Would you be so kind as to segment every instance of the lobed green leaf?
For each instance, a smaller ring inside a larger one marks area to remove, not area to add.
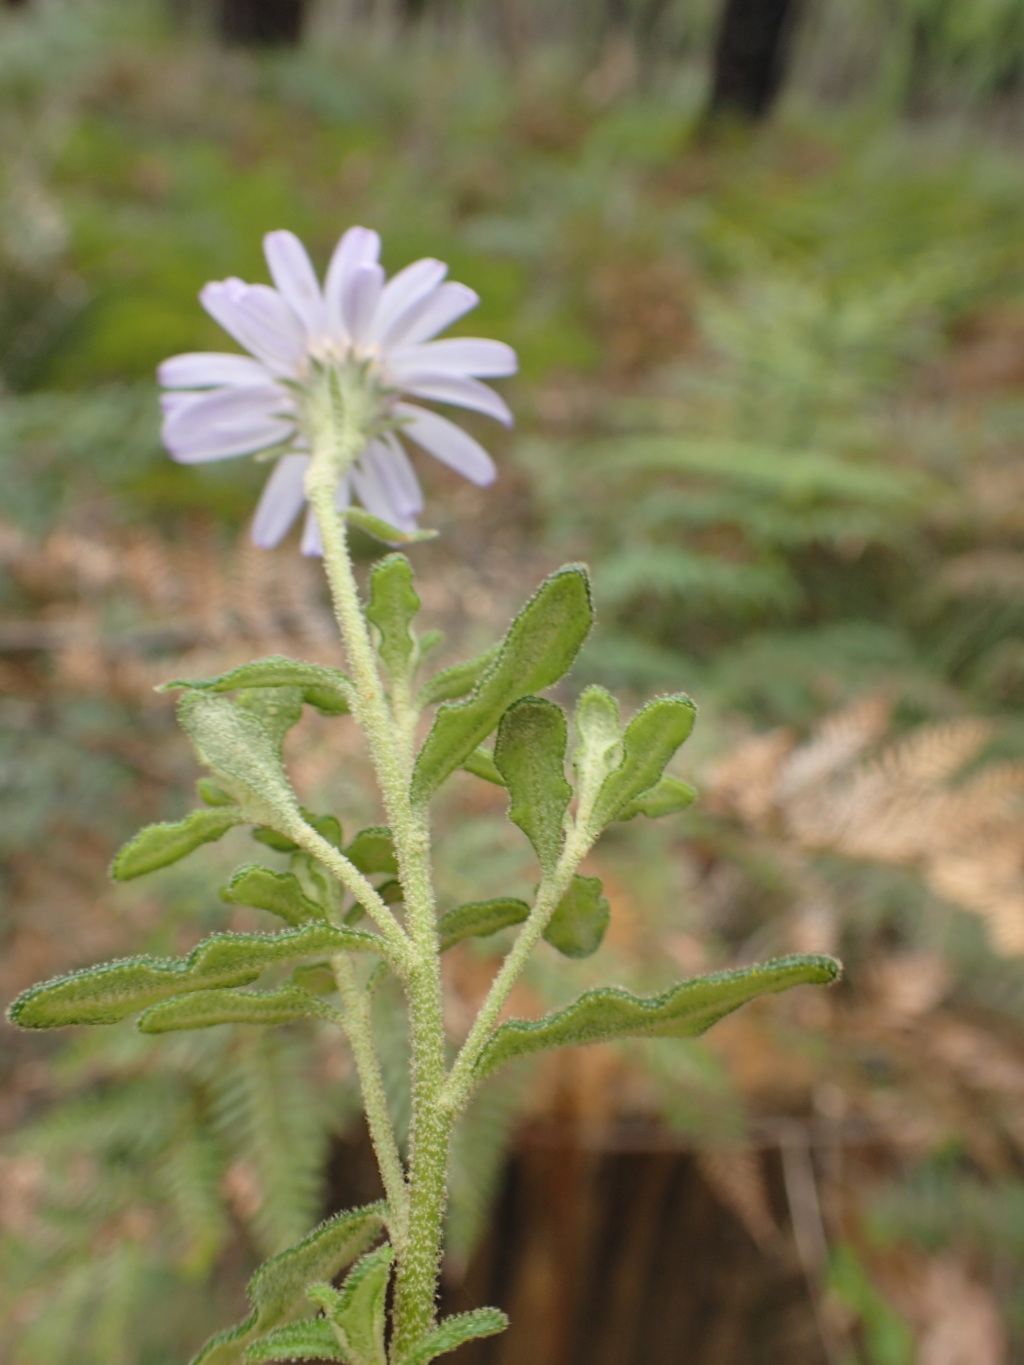
[[[302,718],[303,696],[301,688],[281,686],[272,688],[251,688],[240,691],[235,700],[237,707],[259,719],[272,739],[280,757],[286,733]]]
[[[229,806],[234,804],[233,798],[209,778],[202,777],[196,781],[196,789],[200,799],[208,806],[217,807]]]
[[[316,815],[303,808],[301,813],[304,819],[328,842],[340,851],[343,844],[343,831],[340,821],[333,814]]]
[[[300,880],[291,872],[276,872],[263,866],[247,865],[237,870],[220,893],[220,898],[229,903],[248,906],[273,913],[293,927],[326,918],[324,908],[305,894]]]
[[[301,964],[292,971],[292,983],[317,995],[330,995],[336,991],[337,985],[334,973],[327,961],[309,964]]]
[[[498,724],[505,711],[517,700],[551,686],[568,671],[591,627],[593,616],[588,576],[581,566],[569,566],[548,577],[514,620],[493,662],[481,677],[471,695],[461,702],[447,702],[440,708],[415,764],[410,795],[415,802],[422,802],[467,759]]]
[[[212,1337],[193,1359],[190,1365],[238,1365],[248,1344],[281,1325],[310,1314],[306,1290],[312,1283],[331,1279],[363,1252],[384,1228],[386,1205],[381,1202],[334,1215],[298,1243],[275,1256],[258,1269],[249,1282],[248,1293],[253,1311],[244,1322]]]
[[[576,874],[557,906],[544,932],[544,939],[564,955],[573,958],[584,958],[596,952],[602,943],[610,918],[609,903],[602,893],[600,878],[583,876]]]
[[[252,984],[269,965],[352,950],[375,950],[381,943],[375,934],[318,922],[297,930],[273,934],[244,934],[222,933],[209,936],[185,958],[140,957],[125,959],[58,977],[30,988],[15,1000],[8,1011],[11,1022],[25,1028],[49,1028],[80,1024],[110,1024],[184,992]]]
[[[525,901],[509,898],[500,898],[487,901],[468,903],[446,912],[438,921],[438,930],[442,952],[468,937],[480,937],[489,935],[507,927],[524,922],[529,916],[530,908]]]
[[[753,967],[701,976],[675,985],[660,995],[641,998],[615,986],[587,991],[566,1008],[534,1021],[512,1020],[498,1027],[476,1063],[480,1077],[513,1058],[557,1047],[604,1042],[623,1037],[694,1037],[706,1031],[710,1026],[748,1001],[802,984],[828,984],[839,977],[841,964],[827,955],[790,956]]]
[[[295,1323],[278,1328],[246,1347],[243,1358],[247,1365],[260,1365],[266,1361],[320,1359],[348,1362],[348,1357],[343,1353],[331,1324],[324,1317],[308,1321]]]
[[[380,873],[397,874],[398,868],[393,839],[390,829],[386,827],[368,827],[358,833],[344,850],[345,855],[365,876]]]
[[[598,793],[605,779],[620,761],[622,756],[622,729],[617,701],[608,691],[596,685],[585,689],[578,699],[574,714],[577,741],[573,756],[573,763],[577,778],[578,818],[585,826],[588,820]]]
[[[464,761],[461,766],[465,770],[497,786],[505,786],[504,780],[496,765],[492,752],[482,747],[474,750]]]
[[[222,782],[238,792],[258,810],[266,810],[289,824],[299,816],[299,807],[283,768],[277,739],[260,718],[221,695],[199,691],[186,693],[178,708],[179,721],[192,740],[200,758]],[[263,821],[273,825],[274,819]]]
[[[351,1365],[387,1365],[385,1342],[386,1300],[393,1258],[392,1248],[385,1244],[363,1256],[353,1267],[339,1291],[327,1283],[312,1285],[307,1292],[309,1299],[323,1308],[333,1327]]]
[[[253,839],[278,852],[291,853],[298,851],[298,846],[295,841],[279,833],[271,827],[265,826],[257,826],[251,831]]]
[[[127,881],[172,864],[186,856],[204,844],[218,840],[232,828],[245,821],[245,815],[236,805],[194,810],[181,821],[154,824],[146,827],[118,851],[111,866],[111,876],[118,881]]]
[[[535,697],[527,697],[515,703],[506,711],[499,724],[493,760],[510,794],[509,816],[530,840],[543,871],[551,872],[556,865],[563,846],[565,817],[573,792],[564,774],[568,724],[561,708],[549,701]]]
[[[594,803],[590,826],[597,831],[617,819],[630,803],[657,784],[667,763],[691,732],[696,714],[695,704],[687,697],[679,695],[655,699],[642,708],[630,721],[623,736],[622,760],[604,779]]]
[[[663,775],[655,785],[628,803],[618,814],[616,820],[627,821],[638,815],[655,818],[678,813],[688,808],[698,796],[696,790],[688,784],[670,775]]]
[[[245,664],[215,678],[207,680],[180,679],[163,684],[158,691],[181,690],[223,692],[251,688],[295,687],[301,689],[304,701],[324,713],[331,715],[345,714],[350,710],[351,681],[339,670],[293,660],[276,654],[263,660]]]
[[[508,1316],[500,1310],[488,1307],[469,1311],[446,1318],[411,1348],[401,1359],[398,1365],[428,1365],[439,1356],[454,1350],[468,1341],[495,1335],[505,1330],[509,1324]]]
[[[294,985],[267,992],[258,992],[237,988],[208,989],[173,997],[144,1010],[136,1025],[141,1033],[153,1034],[210,1027],[223,1024],[243,1024],[276,1026],[311,1017],[336,1018],[336,1012],[316,995]]]
[[[418,529],[412,532],[404,531],[375,516],[359,506],[351,506],[341,510],[339,514],[350,523],[380,542],[390,545],[418,543],[436,538],[439,533],[431,529]]]
[[[418,638],[416,649],[416,667],[420,666],[429,654],[443,643],[446,637],[443,631],[436,629],[430,629]]]
[[[392,554],[377,562],[371,571],[369,601],[366,608],[366,617],[379,631],[378,652],[391,679],[407,678],[416,644],[409,628],[422,605],[415,591],[412,567],[404,555]]]
[[[417,701],[421,708],[433,704],[463,697],[474,688],[495,660],[501,648],[501,644],[496,644],[472,659],[446,668],[425,681],[418,694]]]

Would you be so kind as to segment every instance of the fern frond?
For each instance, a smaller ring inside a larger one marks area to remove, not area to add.
[[[262,1249],[270,1255],[298,1240],[317,1219],[330,1122],[308,1063],[308,1050],[300,1037],[283,1030],[239,1030],[234,1046],[233,1065],[212,1075],[213,1106],[212,1117],[216,1132],[233,1159],[251,1172],[256,1185],[249,1212],[251,1225]]]

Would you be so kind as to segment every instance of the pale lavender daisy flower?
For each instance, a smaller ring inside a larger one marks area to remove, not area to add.
[[[173,459],[189,465],[261,452],[278,456],[257,508],[252,533],[255,544],[270,549],[287,533],[305,504],[304,477],[311,458],[303,423],[304,393],[317,376],[332,368],[359,367],[380,398],[380,427],[354,464],[340,476],[337,497],[339,510],[357,498],[371,514],[404,531],[413,531],[424,503],[420,486],[402,441],[407,439],[478,485],[488,485],[496,475],[491,457],[474,438],[446,418],[407,399],[414,398],[475,410],[511,426],[511,414],[502,398],[479,379],[512,375],[518,367],[513,349],[497,341],[468,338],[432,339],[478,303],[477,293],[462,284],[445,281],[447,266],[434,259],[419,260],[387,280],[378,261],[381,240],[375,232],[354,226],[338,241],[322,289],[302,243],[289,231],[274,231],[263,242],[274,287],[234,279],[206,284],[199,296],[205,310],[250,354],[192,353],[173,357],[160,365],[164,442]],[[305,553],[321,553],[319,532],[310,508],[301,544]]]

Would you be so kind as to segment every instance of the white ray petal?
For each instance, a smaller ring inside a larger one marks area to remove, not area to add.
[[[362,504],[371,514],[402,530],[410,529],[410,519],[392,499],[389,489],[371,449],[363,453],[359,464],[351,470],[354,489]]]
[[[200,299],[207,312],[242,345],[277,374],[294,374],[305,349],[305,339],[300,323],[278,293],[267,286],[248,285],[237,279],[207,284],[200,292]]]
[[[343,326],[349,337],[358,344],[366,338],[380,299],[384,281],[384,271],[378,264],[366,264],[355,267],[347,275],[342,289],[341,308]]]
[[[459,337],[433,341],[418,345],[395,348],[389,351],[387,361],[389,372],[401,383],[406,373],[424,372],[490,378],[509,376],[517,372],[518,364],[515,351],[504,343],[483,339]]]
[[[513,424],[512,414],[505,402],[494,390],[472,378],[433,374],[413,376],[405,381],[402,388],[411,395],[476,411],[494,418],[508,428]]]
[[[318,525],[313,509],[309,507],[306,512],[300,548],[303,555],[310,556],[322,556],[323,548]]]
[[[438,260],[425,258],[406,267],[393,276],[385,286],[370,334],[370,339],[387,345],[393,328],[400,328],[402,319],[405,313],[439,285],[447,273],[447,266]]]
[[[283,408],[281,391],[275,386],[270,385],[260,388],[224,389],[198,395],[192,400],[186,394],[164,396],[173,402],[162,428],[163,441],[174,458],[183,463],[198,463],[256,452],[287,439],[294,432],[294,422],[281,412]]]
[[[380,239],[377,233],[361,227],[352,227],[342,236],[331,258],[324,283],[324,293],[329,331],[335,335],[343,335],[344,329],[342,314],[342,295],[349,273],[358,266],[372,264],[378,261],[380,249]]]
[[[383,475],[392,489],[395,502],[410,516],[415,518],[422,512],[424,505],[423,493],[408,455],[398,440],[390,433],[386,433],[376,444],[384,448],[376,456]]]
[[[207,396],[207,391],[185,390],[178,391],[164,391],[159,398],[160,409],[166,419],[190,407],[203,398]]]
[[[264,236],[264,252],[273,281],[280,293],[304,325],[309,336],[317,337],[323,334],[326,326],[326,312],[319,282],[304,246],[294,234],[286,230],[278,230]]]
[[[399,347],[411,346],[428,340],[474,307],[479,301],[479,296],[471,289],[464,285],[452,282],[445,282],[424,296],[406,312],[389,332],[389,344]]]
[[[367,509],[402,530],[415,530],[416,517],[422,506],[421,492],[406,458],[397,443],[378,440],[370,444],[353,473],[353,480],[356,490]],[[406,468],[402,468],[394,458],[395,449],[405,458]],[[409,485],[410,475],[414,486]]]
[[[265,485],[256,511],[251,532],[253,542],[260,548],[273,548],[286,535],[305,503],[304,476],[310,461],[308,456],[297,454],[286,454],[279,459]]]
[[[496,472],[493,462],[482,446],[458,426],[437,414],[410,404],[398,403],[395,409],[397,416],[409,420],[402,430],[432,455],[476,484],[483,486],[493,482]]]
[[[159,383],[166,388],[179,389],[211,388],[223,385],[242,386],[265,384],[271,381],[273,377],[266,367],[252,357],[223,353],[186,353],[166,359],[158,366],[157,375]]]

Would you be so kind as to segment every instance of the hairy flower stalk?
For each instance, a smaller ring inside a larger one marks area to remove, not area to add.
[[[407,931],[413,941],[414,963],[407,976],[412,1046],[412,1104],[407,1207],[402,1216],[396,1268],[393,1356],[396,1360],[429,1329],[434,1319],[445,1200],[445,1183],[453,1117],[442,1110],[441,1098],[446,1079],[440,957],[430,863],[430,844],[425,811],[414,811],[410,801],[411,766],[399,743],[396,721],[386,698],[348,553],[345,528],[335,509],[335,493],[339,477],[363,448],[380,415],[372,389],[351,373],[344,380],[328,381],[326,400],[316,404],[310,430],[312,458],[305,476],[306,497],[317,519],[327,576],[356,691],[356,717],[366,732],[396,850],[405,903]]]

